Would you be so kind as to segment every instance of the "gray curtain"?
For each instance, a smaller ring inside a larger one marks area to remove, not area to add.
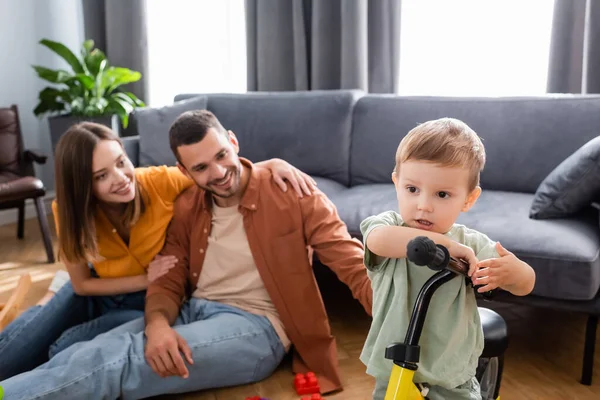
[[[249,91],[287,91],[341,89],[361,89],[375,93],[393,93],[397,91],[399,65],[401,0],[246,0],[247,56],[247,79]]]
[[[556,0],[554,10],[548,76],[547,92],[552,93],[600,93],[600,0]]]
[[[126,87],[144,101],[147,101],[148,64],[147,47],[146,0],[83,0],[84,32],[85,38],[94,40],[96,46],[104,52],[112,65],[127,68],[138,71],[142,74],[142,79]]]

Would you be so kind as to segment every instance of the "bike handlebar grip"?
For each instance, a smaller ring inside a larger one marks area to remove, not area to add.
[[[434,242],[428,238],[424,236],[419,236],[408,242],[407,248],[407,256],[410,261],[418,265],[423,266],[427,265],[432,262],[435,257],[437,250]]]
[[[424,236],[419,236],[409,241],[407,248],[407,258],[416,265],[425,266],[425,265],[434,270],[440,270],[446,267],[449,260],[449,252],[442,246],[436,245],[434,241]]]

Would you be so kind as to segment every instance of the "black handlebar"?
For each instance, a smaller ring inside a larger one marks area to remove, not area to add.
[[[468,281],[477,291],[483,285],[474,285],[468,276],[469,264],[461,259],[456,259],[450,256],[447,248],[439,244],[435,244],[430,238],[423,236],[418,236],[410,241],[407,246],[407,258],[412,262],[421,266],[426,266],[433,270],[438,271],[447,269],[457,274],[467,277]],[[492,299],[494,290],[483,293],[476,292],[486,299]]]
[[[420,351],[419,342],[428,308],[433,295],[438,288],[445,283],[455,278],[457,274],[465,276],[468,281],[472,286],[472,282],[468,276],[469,266],[467,262],[451,257],[447,248],[434,242],[425,236],[420,236],[411,240],[407,246],[407,258],[416,265],[425,266],[438,272],[427,280],[421,289],[414,304],[404,343],[392,343],[386,349],[384,357],[405,368],[416,370]],[[481,294],[485,298],[491,298],[493,291]],[[481,286],[474,286],[476,289]]]
[[[427,237],[423,236],[419,236],[409,241],[407,248],[407,256],[410,261],[421,266],[427,266],[433,270],[439,271],[447,268],[453,272],[461,275],[468,276],[469,264],[462,260],[451,257],[446,247],[435,243]]]

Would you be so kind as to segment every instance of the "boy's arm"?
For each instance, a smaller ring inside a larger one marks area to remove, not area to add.
[[[418,236],[425,236],[437,243],[443,245],[448,248],[453,240],[441,234],[403,226],[391,226],[381,225],[372,229],[366,240],[366,245],[373,253],[386,258],[406,258],[407,254],[407,246],[410,241]]]
[[[372,229],[366,239],[366,247],[373,253],[381,257],[390,258],[405,258],[407,255],[407,247],[409,242],[413,239],[419,236],[426,236],[437,244],[442,245],[447,248],[451,256],[467,261],[470,265],[469,276],[476,270],[476,265],[478,261],[473,250],[469,247],[463,245],[442,234],[404,226],[388,226],[382,225]]]
[[[360,301],[367,313],[371,316],[372,308],[372,288],[363,261],[363,247],[359,240],[351,238],[346,226],[339,216],[334,205],[320,190],[316,189],[311,196],[305,196],[299,200],[303,221],[304,234],[307,242],[315,251],[321,262],[335,272],[339,279],[349,287],[354,297]]]

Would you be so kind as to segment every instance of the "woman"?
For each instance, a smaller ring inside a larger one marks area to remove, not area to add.
[[[62,136],[56,148],[55,160],[56,200],[53,205],[59,240],[59,258],[66,266],[70,279],[53,297],[44,305],[37,305],[27,310],[0,333],[0,380],[34,368],[73,343],[90,339],[128,321],[143,316],[145,290],[149,283],[163,275],[177,262],[174,258],[157,256],[165,241],[167,227],[172,217],[173,204],[178,195],[194,183],[174,167],[134,168],[127,156],[119,138],[106,126],[85,122],[73,126]],[[274,159],[260,163],[272,171],[273,178],[284,191],[288,189],[283,179],[287,179],[301,196],[303,192],[309,196],[316,183],[311,178],[282,160]]]

